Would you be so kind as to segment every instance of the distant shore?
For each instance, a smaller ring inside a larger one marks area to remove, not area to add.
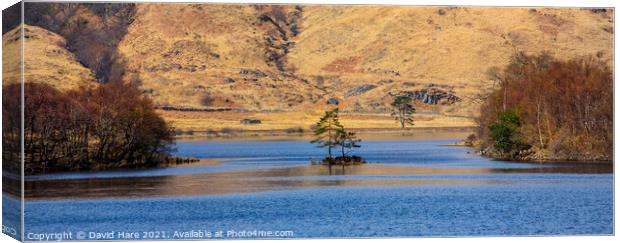
[[[271,129],[267,130],[227,129],[225,130],[192,131],[192,133],[181,133],[176,135],[177,141],[215,140],[280,140],[284,139],[297,140],[310,140],[314,136],[310,130]],[[357,133],[359,137],[365,140],[405,139],[463,139],[474,131],[474,127],[410,127],[405,129],[397,128],[353,128],[349,130]]]
[[[324,110],[291,111],[279,112],[237,112],[233,111],[223,112],[210,112],[198,111],[194,112],[180,111],[172,111],[157,109],[158,113],[175,128],[179,137],[196,135],[213,137],[217,133],[221,136],[228,134],[249,133],[260,135],[267,135],[271,134],[282,135],[305,133],[310,133],[312,128],[323,114]],[[401,131],[400,126],[390,113],[356,113],[343,111],[340,115],[340,121],[345,127],[363,132],[380,130],[385,131]],[[414,114],[414,128],[408,126],[403,130],[416,129],[447,128],[445,129],[472,127],[476,125],[474,118],[436,113],[426,113],[420,112]]]

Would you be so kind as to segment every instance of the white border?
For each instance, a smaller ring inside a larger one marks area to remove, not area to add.
[[[202,3],[206,2],[215,3],[273,3],[332,4],[363,4],[386,5],[458,5],[481,6],[543,6],[566,7],[614,7],[618,6],[617,1],[609,0],[589,0],[585,1],[567,0],[506,0],[502,1],[480,0],[381,0],[359,0],[355,1],[345,0],[333,0],[329,1],[321,0],[273,0],[263,1],[231,0],[208,0],[204,1],[190,0],[165,0],[160,2],[197,3]],[[381,242],[389,241],[390,242],[442,242],[495,243],[499,241],[503,243],[519,243],[526,241],[533,243],[540,242],[613,242],[617,241],[616,236],[588,236],[584,237],[578,236],[574,236],[568,237],[562,236],[560,237],[481,237],[459,238],[404,238],[386,239],[382,238],[376,239],[312,239],[292,240],[287,242]],[[618,181],[614,179],[614,222],[618,219],[619,214],[617,209],[618,195],[615,190],[618,185]],[[614,96],[614,121],[618,121],[619,116],[618,110],[620,103]],[[17,2],[16,0],[0,2],[0,7],[4,9]],[[0,241],[3,242],[18,242],[4,234],[0,234]],[[616,72],[618,64],[614,61],[614,84],[618,77]],[[109,2],[156,2],[154,1],[135,0],[133,1],[106,1]],[[260,240],[260,242],[283,242],[280,240]],[[215,242],[213,241],[175,241],[176,242]],[[79,2],[101,2],[103,1],[83,0],[79,0]],[[618,224],[614,223],[614,232],[618,233]],[[158,243],[174,241],[141,241],[139,242],[154,242]],[[618,138],[620,133],[614,129],[614,137]],[[619,138],[614,140],[614,147],[617,148]],[[614,59],[618,54],[618,50],[614,47]],[[618,161],[618,154],[614,152],[614,161]],[[223,242],[247,242],[245,241],[237,241],[223,240]],[[617,46],[618,39],[614,39],[614,46]],[[618,90],[614,87],[614,94]],[[617,165],[615,165],[614,171],[616,171]],[[2,95],[0,92],[0,100]],[[0,187],[2,183],[0,179]]]

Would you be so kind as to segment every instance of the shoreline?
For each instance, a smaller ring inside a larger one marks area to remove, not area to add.
[[[613,160],[577,160],[559,159],[555,159],[533,160],[515,160],[500,158],[496,158],[484,155],[480,155],[476,154],[479,156],[491,159],[494,161],[505,161],[517,163],[524,163],[541,164],[545,164],[568,165],[613,165]]]
[[[542,158],[537,156],[535,152],[527,156],[523,157],[508,158],[497,156],[495,152],[489,151],[488,148],[474,147],[476,146],[460,145],[463,146],[467,146],[472,148],[477,156],[479,156],[491,159],[495,161],[506,161],[518,163],[524,163],[547,164],[557,164],[568,165],[572,164],[583,165],[613,165],[614,163],[613,159],[609,160],[583,159],[570,159],[558,157],[546,157]]]
[[[194,131],[190,134],[177,134],[175,137],[176,141],[184,142],[201,140],[204,141],[232,141],[253,140],[258,141],[281,140],[311,140],[314,135],[310,130],[305,130],[291,131],[288,129],[268,129],[262,130],[240,129],[234,130],[216,131],[210,130]],[[364,140],[412,139],[463,139],[474,131],[475,127],[465,126],[463,127],[412,127],[403,129],[399,128],[350,128],[349,130],[357,133],[357,136]]]
[[[111,172],[116,172],[137,171],[144,170],[161,168],[178,167],[184,167],[196,165],[216,165],[220,163],[222,159],[218,158],[204,158],[182,157],[178,157],[172,156],[167,159],[169,160],[147,166],[130,167],[124,166],[119,167],[115,167],[97,168],[89,170],[54,170],[44,173],[29,174],[25,174],[24,178],[33,177],[39,177],[47,175],[69,173],[88,173]],[[13,179],[19,179],[19,176],[12,172],[5,171],[2,178]]]

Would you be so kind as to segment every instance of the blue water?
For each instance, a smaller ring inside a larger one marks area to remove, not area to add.
[[[2,219],[3,233],[20,241],[21,235],[21,219],[22,221],[21,214],[22,210],[21,206],[21,202],[17,200],[13,197],[3,193],[2,200]]]
[[[325,156],[325,149],[315,147],[306,141],[195,141],[191,142],[177,142],[175,156],[211,159],[224,159],[216,166],[202,166],[158,168],[135,171],[123,171],[58,173],[38,176],[30,176],[28,180],[42,180],[65,179],[127,177],[142,176],[158,176],[188,174],[198,174],[231,171],[242,171],[252,169],[267,169],[307,165],[312,160],[319,160]],[[370,163],[377,163],[391,165],[443,168],[535,168],[552,166],[545,164],[523,163],[512,163],[493,160],[474,155],[468,147],[446,146],[459,140],[390,140],[388,141],[366,141],[361,143],[362,147],[352,153],[362,156]]]
[[[556,172],[552,173],[530,171],[521,173],[518,169],[545,168],[564,165],[517,163],[494,161],[471,154],[466,147],[441,146],[455,142],[448,140],[397,140],[391,141],[367,141],[355,153],[367,159],[372,164],[359,166],[372,169],[335,175],[283,173],[286,168],[317,168],[308,166],[310,159],[319,159],[324,151],[313,147],[303,141],[211,142],[178,142],[177,156],[222,159],[218,165],[185,166],[146,170],[138,172],[65,173],[28,178],[35,181],[85,179],[109,180],[109,184],[93,190],[113,190],[114,182],[126,178],[153,176],[164,176],[171,181],[181,180],[182,190],[209,188],[210,176],[227,175],[217,181],[260,183],[283,182],[267,189],[240,193],[233,190],[228,193],[202,194],[198,193],[180,196],[111,197],[38,198],[25,202],[27,241],[30,233],[72,232],[73,236],[83,231],[87,240],[104,239],[89,237],[89,233],[113,231],[113,239],[120,239],[119,232],[140,232],[140,239],[179,239],[315,237],[370,237],[539,235],[613,235],[613,173]],[[226,233],[243,231],[286,232],[286,236],[239,236]],[[408,173],[409,168],[460,169],[453,173]],[[222,237],[200,235],[174,236],[175,232],[193,232],[223,232]],[[160,185],[147,185],[149,190],[159,186],[164,191],[176,190],[174,182]],[[492,170],[488,173],[466,169],[517,169],[509,174]],[[221,174],[247,171],[274,172],[265,176],[249,174]],[[402,168],[403,173],[394,173],[383,168]],[[84,187],[102,185],[85,183]],[[4,195],[5,202],[13,200]]]
[[[190,197],[178,199],[159,198],[138,200],[101,200],[38,202],[28,204],[28,214],[39,216],[26,221],[32,231],[48,231],[159,230],[163,231],[201,229],[216,230],[270,230],[293,231],[295,237],[357,237],[380,236],[460,236],[483,235],[548,235],[571,234],[612,234],[612,187],[602,184],[564,187],[551,184],[533,186],[508,185],[447,187],[443,186],[369,188],[365,187],[314,189],[203,197]]]
[[[519,163],[498,163],[475,155],[466,153],[471,149],[466,147],[452,146],[445,146],[456,142],[459,140],[394,140],[380,141],[375,140],[362,142],[361,147],[352,153],[362,156],[371,163],[439,167],[461,167],[496,168],[519,168],[545,165],[538,165]],[[299,164],[303,165],[307,164],[309,159],[319,159],[327,155],[325,149],[312,146],[306,141],[235,141],[233,142],[179,142],[177,154],[181,156],[204,158],[231,158],[237,161],[265,165]],[[334,151],[335,155],[340,151]]]

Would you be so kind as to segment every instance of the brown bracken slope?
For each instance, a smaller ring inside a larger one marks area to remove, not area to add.
[[[478,110],[477,97],[494,86],[486,74],[490,67],[506,65],[514,52],[539,53],[546,51],[561,59],[591,55],[613,64],[613,9],[442,7],[388,6],[276,5],[136,4],[130,15],[129,25],[117,46],[117,56],[123,58],[125,63],[124,80],[139,81],[140,87],[160,108],[227,109],[269,119],[265,114],[275,111],[304,112],[319,112],[335,105],[351,114],[389,114],[391,97],[398,94],[409,95],[415,99],[420,116],[429,115],[458,119],[477,116]],[[94,82],[93,74],[66,49],[63,37],[35,26],[27,26],[26,34],[33,37],[26,40],[26,80],[39,80],[52,83],[59,87],[74,87],[86,82]],[[9,62],[4,54],[4,82],[14,79],[15,64]],[[8,51],[15,42],[15,30],[4,34],[3,48]],[[177,112],[164,113],[172,120],[178,121],[192,119]],[[198,123],[208,121],[206,117],[191,122]],[[455,123],[473,124],[459,120]],[[301,116],[292,119],[311,119]],[[208,127],[194,124],[195,128]],[[236,115],[231,121],[239,121]]]
[[[596,55],[612,64],[613,12],[587,9],[471,8],[368,6],[289,6],[207,5],[168,5],[146,4],[137,6],[136,19],[129,28],[128,33],[120,44],[120,51],[129,61],[130,73],[139,77],[145,90],[162,106],[187,107],[225,107],[252,110],[289,110],[322,109],[331,97],[336,99],[342,109],[363,112],[387,112],[391,95],[405,92],[419,98],[418,105],[421,110],[469,116],[475,115],[477,105],[472,99],[492,86],[485,73],[492,66],[504,66],[515,51],[534,53],[546,51],[562,59],[586,55]],[[435,98],[424,100],[425,92]],[[201,102],[205,96],[210,96],[209,102]]]

